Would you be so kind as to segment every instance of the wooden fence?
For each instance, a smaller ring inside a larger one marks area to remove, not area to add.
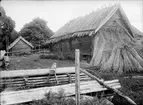
[[[28,55],[37,53],[48,54],[50,53],[50,51],[46,49],[35,49],[30,51],[24,52],[14,51],[8,52],[6,53],[10,56],[15,55],[15,56],[24,55]]]
[[[58,93],[62,88],[66,96],[76,95],[76,105],[80,105],[80,94],[94,93],[107,90],[111,90],[126,100],[133,105],[136,105],[136,103],[128,97],[124,95],[119,91],[117,89],[121,87],[121,86],[118,80],[104,81],[101,79],[99,79],[95,76],[84,70],[80,68],[79,55],[79,50],[76,50],[76,54],[75,67],[58,68],[54,69],[54,71],[53,73],[53,69],[42,69],[30,70],[26,70],[6,71],[0,71],[0,79],[3,80],[5,80],[0,83],[3,85],[7,84],[7,80],[13,80],[13,84],[18,81],[17,78],[18,77],[22,78],[23,81],[24,79],[24,84],[26,87],[28,82],[32,80],[35,82],[33,83],[38,83],[40,79],[40,85],[41,83],[41,78],[45,77],[46,75],[46,81],[47,79],[49,84],[50,78],[51,80],[50,75],[51,75],[56,78],[54,78],[56,82],[55,86],[48,86],[35,88],[25,89],[27,90],[9,91],[4,91],[0,93],[1,101],[0,99],[0,104],[3,105],[9,105],[21,103],[30,102],[30,101],[43,99],[45,94],[50,92]],[[64,84],[59,84],[60,81],[65,81],[63,80],[68,80],[68,83]],[[82,76],[80,75],[87,76],[85,79],[82,79]],[[46,84],[48,82],[45,83],[45,78],[44,80],[44,84]],[[68,76],[66,79],[65,75],[65,73],[67,77]],[[43,84],[43,80],[42,78],[42,82]],[[32,83],[30,82],[30,84],[34,84]],[[74,81],[73,79],[74,77]],[[72,79],[72,83],[71,81]]]
[[[0,101],[1,105],[9,105],[28,102],[35,100],[39,100],[43,98],[45,94],[51,91],[51,92],[55,92],[58,93],[62,88],[64,91],[66,96],[76,95],[75,94],[75,67],[65,67],[63,68],[57,68],[56,71],[57,76],[57,80],[61,81],[66,80],[68,81],[66,84],[55,84],[55,86],[46,86],[46,82],[44,87],[33,88],[21,90],[13,91],[4,91],[0,93],[1,100]],[[47,78],[49,73],[50,73],[50,69],[36,69],[34,70],[20,70],[4,71],[0,71],[1,77],[0,77],[1,79],[5,79],[5,81],[11,80],[11,82],[13,78],[13,82],[18,82],[18,77],[22,77],[23,78],[27,77],[27,83],[34,84],[29,81],[34,80],[36,84],[37,83],[40,82],[41,78],[43,78],[46,74]],[[80,94],[90,93],[94,92],[98,92],[107,90],[108,89],[101,85],[95,80],[93,80],[87,75],[85,75],[85,73],[80,72]],[[105,81],[106,84],[113,88],[117,88],[116,89],[121,87],[119,81],[117,80],[113,80],[111,81]],[[66,77],[63,75],[68,74],[72,76],[70,77],[66,76]],[[69,78],[74,79],[71,83],[70,81],[69,83]],[[41,77],[38,77],[39,76]]]
[[[66,96],[76,95],[75,94],[75,83],[70,83],[72,84],[58,85],[60,86],[45,87],[32,89],[16,91],[8,92],[2,92],[0,95],[1,99],[0,102],[1,100],[1,105],[8,105],[20,103],[29,102],[35,100],[39,100],[43,98],[46,93],[51,92],[57,93],[62,89],[63,89]],[[80,94],[82,94],[96,92],[107,90],[107,88],[105,88],[96,81],[94,80],[92,81],[82,81],[80,84]],[[106,81],[105,83],[113,88],[119,88],[121,87],[118,80],[114,80],[112,81]]]

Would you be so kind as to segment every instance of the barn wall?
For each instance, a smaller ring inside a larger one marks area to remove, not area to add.
[[[82,54],[83,52],[83,55],[92,55],[92,37],[86,36],[84,37],[80,37],[79,40],[80,44],[79,48]]]
[[[75,49],[80,49],[81,54],[86,55],[91,55],[91,38],[89,36],[85,36],[83,37],[79,37],[73,38],[69,40],[67,40],[63,42],[64,44],[65,45],[61,47],[65,49],[66,50],[62,52],[64,53],[69,52],[74,53],[75,51]]]
[[[64,57],[65,56],[70,56],[74,57],[75,51],[75,49],[80,49],[81,55],[90,55],[92,54],[92,50],[91,49],[92,45],[90,44],[92,44],[91,37],[87,36],[83,36],[85,37],[79,37],[63,40],[61,41],[52,45],[52,51],[56,53],[62,53]]]
[[[25,41],[20,40],[12,49],[12,52],[30,52],[31,51],[31,47],[24,42]]]
[[[61,52],[69,54],[71,50],[70,49],[70,45],[69,40],[64,40],[66,41],[61,41],[61,43],[59,43],[60,45]]]

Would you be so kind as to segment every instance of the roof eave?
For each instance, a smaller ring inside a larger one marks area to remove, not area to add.
[[[94,34],[95,29],[91,29],[93,30],[85,30],[77,32],[72,33],[62,36],[51,38],[49,40],[46,44],[53,43],[55,43],[61,40],[65,39],[69,39],[75,37],[80,37],[88,35],[90,36]]]

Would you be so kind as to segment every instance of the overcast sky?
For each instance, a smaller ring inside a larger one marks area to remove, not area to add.
[[[107,1],[109,0],[101,1],[100,0],[94,1],[61,1],[45,1],[47,0],[41,1],[30,1],[26,0],[21,1],[11,0],[12,1],[4,0],[1,3],[5,10],[7,15],[11,17],[16,23],[16,28],[14,28],[18,31],[22,28],[24,24],[30,22],[33,18],[38,17],[45,19],[48,23],[47,25],[55,32],[66,23],[72,19],[77,18],[75,17],[83,16],[91,12],[96,10],[97,8],[101,8],[110,4],[113,3],[113,0]],[[143,0],[127,0],[125,1],[120,1],[120,3],[128,18],[132,25],[133,25],[138,29],[143,32]]]

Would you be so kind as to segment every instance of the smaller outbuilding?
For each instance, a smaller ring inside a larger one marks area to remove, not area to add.
[[[10,45],[8,48],[9,51],[11,52],[20,53],[18,52],[22,53],[26,53],[31,52],[31,50],[35,47],[33,45],[21,36],[19,37],[12,43]]]

